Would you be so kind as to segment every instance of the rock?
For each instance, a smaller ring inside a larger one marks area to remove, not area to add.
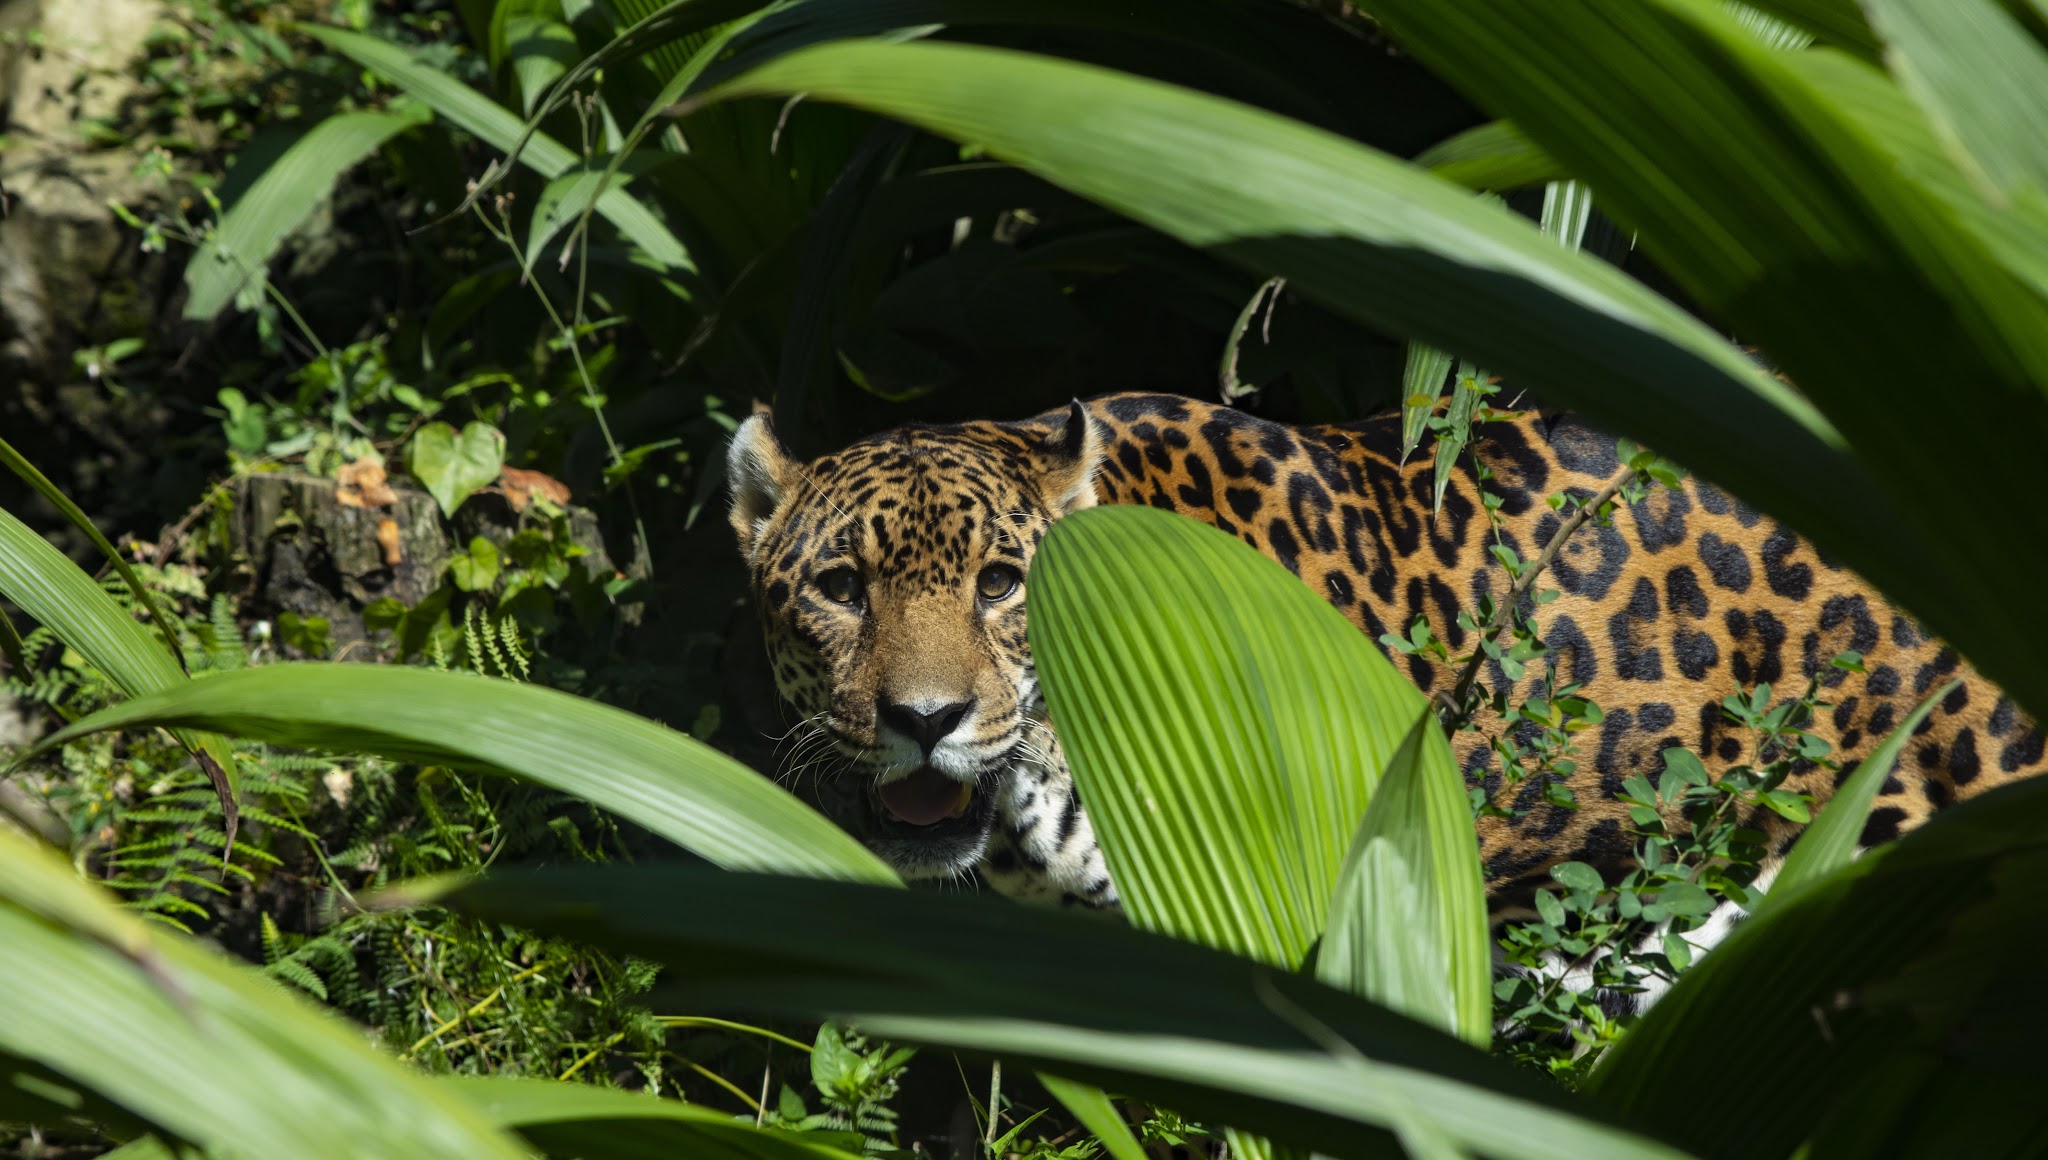
[[[42,48],[35,49],[13,36],[0,51],[0,100],[8,146],[0,156],[0,186],[6,191],[0,219],[0,368],[50,384],[70,375],[69,350],[103,340],[89,331],[96,324],[123,324],[101,299],[132,240],[107,201],[136,202],[143,193],[133,173],[137,158],[128,151],[91,149],[80,127],[83,120],[113,116],[136,87],[129,66],[143,55],[148,34],[164,10],[158,0],[0,0],[0,30],[38,26]]]
[[[238,490],[233,519],[237,551],[245,554],[255,567],[253,599],[245,609],[247,615],[270,618],[284,612],[327,619],[337,658],[374,660],[377,650],[358,651],[371,643],[361,610],[388,597],[409,608],[435,594],[457,549],[479,535],[502,547],[526,525],[501,496],[486,492],[470,497],[458,511],[452,527],[442,521],[436,502],[426,493],[401,484],[390,485],[395,502],[385,506],[356,506],[337,500],[338,481],[294,472],[252,476]],[[593,512],[569,507],[569,538],[587,552],[577,562],[595,577],[607,578],[614,573]]]
[[[137,207],[145,200],[136,148],[94,146],[81,120],[115,115],[136,92],[148,35],[165,10],[160,0],[0,0],[0,242],[0,430],[110,531],[169,518],[190,499],[169,483],[178,471],[154,452],[172,413],[158,397],[109,391],[73,362],[75,351],[146,333],[179,271],[170,255],[142,253],[138,237],[107,208],[110,200]],[[47,532],[62,550],[89,559],[92,547],[50,508],[7,479],[0,479],[0,504]]]

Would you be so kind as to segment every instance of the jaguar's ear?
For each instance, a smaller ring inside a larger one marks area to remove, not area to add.
[[[1045,439],[1043,450],[1046,467],[1044,492],[1053,505],[1057,517],[1097,505],[1098,501],[1094,481],[1104,455],[1105,446],[1100,430],[1082,403],[1077,400],[1072,403],[1063,420]]]
[[[756,402],[754,413],[738,427],[729,444],[726,457],[727,478],[732,495],[730,519],[743,556],[751,556],[760,534],[798,476],[799,467],[773,431],[770,407]]]

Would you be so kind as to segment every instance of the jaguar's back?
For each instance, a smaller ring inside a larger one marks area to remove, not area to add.
[[[1680,490],[1657,489],[1604,526],[1589,522],[1570,535],[1539,583],[1561,594],[1532,612],[1560,676],[1604,710],[1604,719],[1581,737],[1572,808],[1546,803],[1541,781],[1527,781],[1502,804],[1512,816],[1481,819],[1482,847],[1496,892],[1514,895],[1562,859],[1625,866],[1632,845],[1625,808],[1615,799],[1628,775],[1658,773],[1666,747],[1692,749],[1714,770],[1752,759],[1747,732],[1725,719],[1720,702],[1739,689],[1770,682],[1781,699],[1817,675],[1828,703],[1811,728],[1830,743],[1845,774],[1933,689],[1962,678],[1909,746],[1871,813],[1865,844],[1889,840],[1954,800],[2043,768],[2043,734],[1996,689],[1862,581],[1789,530],[1707,483],[1688,478]],[[1491,470],[1484,483],[1460,470],[1432,515],[1433,469],[1425,453],[1401,465],[1398,416],[1328,427],[1286,427],[1221,407],[1161,396],[1114,396],[1090,405],[1110,437],[1098,489],[1103,502],[1155,504],[1230,530],[1294,571],[1375,640],[1423,618],[1454,655],[1471,651],[1471,634],[1457,622],[1487,595],[1503,598],[1510,580],[1487,550],[1496,540],[1529,561],[1557,534],[1561,517],[1545,500],[1553,494],[1590,498],[1622,471],[1614,441],[1570,418],[1529,413],[1475,427],[1472,455]],[[1414,654],[1395,657],[1420,687],[1449,695],[1461,667]],[[1500,792],[1499,764],[1470,735],[1460,749],[1469,776]],[[1834,790],[1835,774],[1809,764],[1787,787],[1823,799]],[[1862,654],[1865,673],[1833,668],[1830,659],[1847,650]],[[1481,488],[1499,498],[1496,528],[1480,498]],[[1504,683],[1497,663],[1486,680]]]
[[[1488,550],[1497,542],[1532,560],[1560,527],[1548,496],[1591,497],[1622,470],[1613,441],[1568,418],[1528,413],[1475,426],[1470,456],[1488,469],[1484,481],[1464,461],[1434,513],[1428,455],[1400,463],[1398,417],[1334,426],[1290,427],[1180,396],[1114,395],[1018,423],[900,428],[804,466],[787,457],[760,416],[734,439],[735,525],[750,559],[783,694],[824,727],[853,768],[868,808],[839,814],[911,873],[952,873],[976,859],[1002,889],[1099,903],[1115,897],[1049,734],[1020,627],[1024,587],[1002,588],[1006,568],[1021,580],[1048,523],[1090,502],[1152,504],[1236,534],[1294,572],[1374,639],[1423,619],[1455,657],[1473,645],[1458,615],[1508,591],[1510,579]],[[1962,678],[1909,744],[1871,814],[1865,841],[1886,841],[1948,803],[2042,768],[2043,735],[2009,700],[1865,584],[1785,528],[1708,484],[1690,479],[1572,533],[1540,582],[1561,595],[1530,610],[1560,675],[1605,712],[1579,739],[1571,807],[1553,804],[1539,777],[1506,788],[1481,734],[1464,735],[1460,759],[1505,809],[1478,824],[1495,899],[1520,899],[1562,860],[1625,868],[1634,842],[1618,792],[1625,777],[1660,770],[1664,748],[1685,747],[1719,770],[1750,759],[1748,734],[1726,722],[1719,706],[1730,693],[1768,681],[1783,697],[1817,676],[1827,705],[1812,725],[1847,773],[1934,687]],[[1449,694],[1460,667],[1418,653],[1394,658],[1423,689]],[[1824,800],[1839,775],[1802,764],[1787,786]],[[851,582],[861,587],[858,608],[818,586]],[[1005,752],[996,775],[967,761],[970,753]],[[1845,650],[1863,654],[1864,673],[1829,666]],[[946,857],[925,857],[924,834],[945,835]],[[919,690],[915,705],[875,694],[894,686]]]

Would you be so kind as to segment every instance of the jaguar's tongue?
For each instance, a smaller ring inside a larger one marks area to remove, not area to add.
[[[954,780],[926,767],[907,776],[879,787],[878,793],[882,804],[891,816],[910,825],[927,826],[964,814],[971,802],[973,790],[971,785]]]

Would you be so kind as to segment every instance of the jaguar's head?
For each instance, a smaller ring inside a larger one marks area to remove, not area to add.
[[[763,409],[737,429],[728,454],[732,524],[749,567],[775,681],[797,718],[790,764],[803,779],[818,776],[816,797],[827,812],[907,877],[951,877],[975,865],[988,841],[1002,777],[1030,749],[1043,706],[1026,638],[1025,595],[1032,556],[1053,520],[1096,503],[1093,474],[1101,453],[1100,435],[1078,402],[1071,409],[1015,424],[901,427],[805,464],[786,452]]]

